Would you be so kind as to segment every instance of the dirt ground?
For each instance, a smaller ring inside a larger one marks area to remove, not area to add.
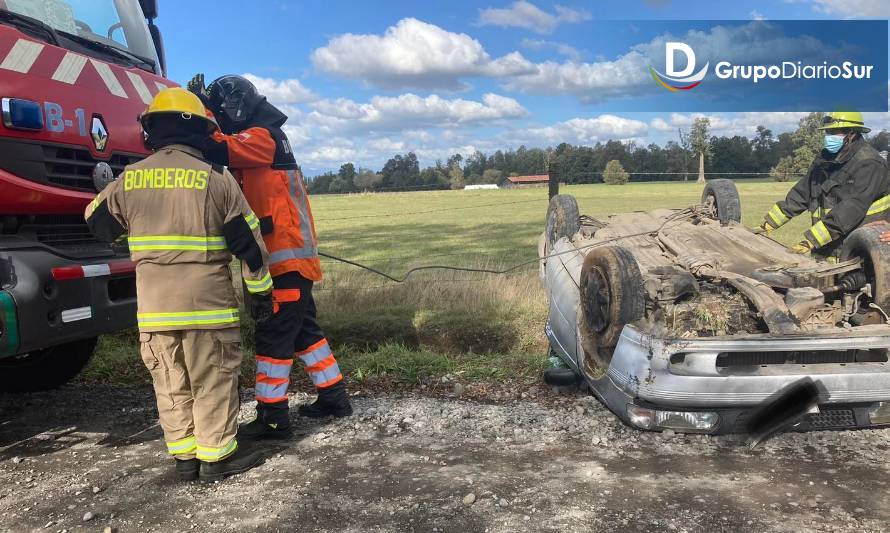
[[[624,427],[589,395],[555,395],[542,388],[520,393],[504,389],[485,400],[446,397],[357,395],[355,417],[321,424],[297,419],[297,434],[292,441],[264,445],[269,459],[256,470],[214,485],[175,483],[170,460],[165,455],[150,388],[78,385],[47,393],[0,397],[0,531],[418,531],[431,532],[534,531],[880,531],[888,528],[886,455],[890,430],[783,435],[750,452],[735,439],[642,433]],[[296,395],[294,403],[309,401],[307,395]],[[245,419],[252,409],[248,402],[241,411]]]

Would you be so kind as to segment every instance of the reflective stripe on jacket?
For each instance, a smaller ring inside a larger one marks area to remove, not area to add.
[[[806,211],[811,213],[812,226],[803,235],[817,248],[827,248],[822,251],[830,253],[840,245],[846,236],[861,225],[878,220],[890,220],[890,180],[887,163],[864,139],[858,139],[846,147],[833,159],[827,159],[824,152],[817,158],[806,177],[798,182],[789,192],[785,200],[777,203],[768,212],[764,220],[774,227],[779,227],[792,218]]]
[[[309,199],[302,173],[299,169],[289,170],[276,170],[272,168],[276,144],[266,128],[254,127],[233,135],[214,134],[214,140],[226,146],[228,165],[241,184],[245,195],[259,221],[261,231],[270,255],[270,270],[273,277],[289,272],[295,272],[312,281],[319,281],[323,277],[317,253],[317,237]]]
[[[125,169],[120,177],[99,194],[86,210],[86,218],[91,227],[102,231],[103,226],[112,225],[127,230],[131,257],[136,262],[137,298],[138,304],[137,321],[141,332],[193,329],[211,329],[230,328],[239,322],[239,304],[230,269],[233,253],[242,260],[242,276],[250,292],[269,292],[272,288],[272,280],[267,267],[268,257],[259,229],[259,223],[234,179],[227,171],[203,161],[196,149],[179,145],[172,145]]]

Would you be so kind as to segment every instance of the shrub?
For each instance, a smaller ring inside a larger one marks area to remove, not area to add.
[[[629,181],[629,175],[618,160],[612,160],[607,163],[604,172],[603,179],[606,184],[615,185],[623,185]]]

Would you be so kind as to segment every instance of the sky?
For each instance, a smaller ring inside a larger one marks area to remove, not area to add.
[[[208,81],[225,74],[246,74],[270,100],[290,117],[284,129],[307,176],[334,169],[347,162],[377,170],[395,153],[415,152],[424,166],[457,153],[560,144],[593,144],[611,139],[662,144],[677,137],[677,128],[688,128],[696,116],[709,116],[715,135],[751,135],[760,124],[778,133],[794,129],[803,112],[693,113],[658,107],[657,87],[640,66],[639,51],[663,42],[666,35],[658,20],[757,20],[890,18],[890,0],[777,0],[721,2],[692,0],[555,1],[451,0],[445,2],[328,0],[160,1],[158,24],[164,37],[169,77],[183,85],[196,73],[203,72]],[[889,113],[867,113],[866,120],[873,129],[890,128]]]

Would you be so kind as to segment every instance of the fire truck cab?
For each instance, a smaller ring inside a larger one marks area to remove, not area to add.
[[[174,84],[166,79],[161,35],[153,21],[157,15],[156,0],[0,0],[0,391],[31,391],[57,387],[74,377],[92,356],[99,335],[135,326],[136,303],[135,274],[125,243],[110,245],[101,242],[88,231],[83,215],[86,204],[126,166],[147,156],[137,118],[158,91]]]

